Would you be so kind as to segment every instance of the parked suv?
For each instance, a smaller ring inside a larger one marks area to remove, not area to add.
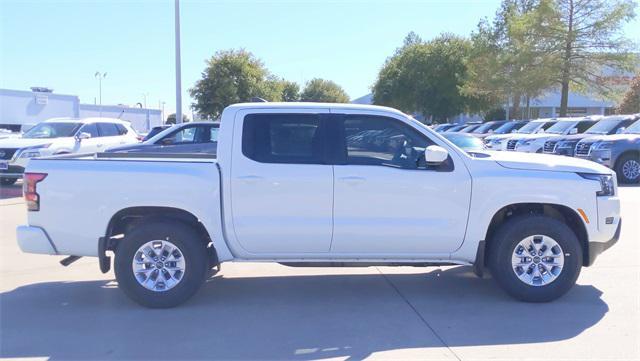
[[[199,153],[216,154],[217,142],[217,138],[219,127],[219,123],[207,122],[194,122],[175,125],[159,133],[142,143],[124,146],[120,146],[108,149],[107,152],[143,152],[184,153]]]
[[[577,157],[591,160],[606,166],[616,171],[617,176],[620,183],[636,183],[640,182],[640,119],[640,115],[634,115],[636,121],[627,129],[623,133],[589,138],[585,139],[578,143],[577,150]],[[585,155],[585,148],[587,151]]]
[[[545,143],[544,153],[570,156],[574,156],[574,153],[577,143],[583,139],[598,136],[615,134],[624,130],[623,128],[630,126],[634,122],[635,118],[632,116],[623,116],[618,115],[614,116],[608,116],[603,118],[582,134],[577,134],[551,139]]]
[[[485,138],[485,143],[488,149],[495,150],[503,150],[507,149],[508,141],[515,136],[526,134],[534,134],[542,131],[552,126],[558,120],[554,119],[537,119],[527,123],[516,131],[512,133],[492,135]],[[515,141],[512,146],[515,147]]]
[[[88,118],[84,119],[64,118],[57,118],[48,120],[38,124],[25,133],[19,138],[0,139],[0,185],[11,185],[23,176],[24,170],[29,159],[37,157],[70,153],[86,153],[102,151],[110,146],[129,144],[138,142],[137,134],[128,122],[117,119],[103,118]]]
[[[524,134],[511,138],[507,144],[507,150],[513,150],[521,152],[536,153],[542,153],[546,141],[552,139],[558,138],[564,135],[582,133],[595,124],[597,120],[589,118],[561,118],[557,122],[543,132],[541,132],[534,134]],[[514,143],[513,149],[510,145]]]

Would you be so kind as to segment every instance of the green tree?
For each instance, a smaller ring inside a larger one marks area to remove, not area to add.
[[[266,100],[273,101],[295,102],[300,100],[300,88],[298,84],[294,82],[289,81],[276,77],[270,76],[265,85],[266,88],[263,92]]]
[[[519,110],[523,97],[527,105],[526,113],[528,118],[530,99],[540,94],[552,85],[553,81],[547,69],[551,64],[551,57],[539,52],[530,46],[531,41],[530,34],[526,32],[521,17],[535,10],[540,3],[536,0],[503,0],[500,8],[491,23],[486,20],[481,21],[471,37],[473,45],[468,63],[469,73],[469,80],[464,87],[464,92],[468,94],[487,98],[495,105],[507,103],[513,104],[513,112],[516,118],[520,114]]]
[[[332,81],[318,78],[315,78],[306,83],[305,87],[300,96],[301,101],[318,102],[345,103],[349,102],[350,99],[346,92],[339,85]]]
[[[429,42],[415,41],[405,41],[402,47],[391,57],[385,62],[372,89],[374,103],[394,107],[410,113],[418,112],[426,116],[433,116],[436,121],[440,121],[464,111],[473,111],[485,106],[482,97],[470,96],[462,93],[461,89],[465,82],[468,74],[466,63],[471,47],[470,42],[462,38],[449,34],[444,34]],[[409,35],[406,39],[413,38]]]
[[[176,115],[174,112],[167,117],[165,124],[176,124]],[[182,122],[185,123],[190,121],[187,115],[183,114],[182,117],[183,118]]]
[[[202,78],[195,83],[194,87],[190,89],[190,94],[196,101],[191,105],[199,113],[215,119],[219,117],[223,109],[231,104],[248,101],[253,97],[264,97],[268,100],[279,100],[268,83],[269,74],[263,63],[252,54],[244,49],[219,51],[207,61],[207,65],[202,74]]]
[[[623,35],[623,25],[635,17],[636,3],[630,0],[541,0],[535,11],[530,12],[521,19],[522,32],[528,34],[529,46],[537,51],[553,58],[553,65],[547,69],[561,89],[560,116],[565,116],[567,112],[569,90],[590,91],[605,96],[609,95],[612,89],[602,80],[602,73],[605,68],[627,71],[633,71],[637,62],[634,53],[635,45]]]
[[[627,114],[640,113],[640,73],[632,80],[629,90],[625,94],[622,100],[616,109],[619,114]]]

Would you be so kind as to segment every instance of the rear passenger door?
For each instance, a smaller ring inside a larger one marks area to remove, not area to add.
[[[98,147],[100,151],[110,147],[117,146],[125,144],[124,140],[120,132],[115,123],[100,122],[96,124],[100,133],[100,142],[98,142]]]
[[[332,234],[333,167],[325,162],[325,122],[323,114],[328,113],[328,109],[287,109],[262,110],[258,114],[249,110],[238,112],[233,133],[240,135],[233,144],[230,190],[233,226],[236,239],[243,249],[251,253],[269,255],[296,254],[329,252]]]

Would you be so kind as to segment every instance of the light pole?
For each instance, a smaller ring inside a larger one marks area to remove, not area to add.
[[[101,88],[102,79],[106,78],[107,74],[106,72],[102,73],[98,71],[95,72],[94,77],[98,79],[99,85],[99,108],[100,118],[102,115],[102,86]]]
[[[179,0],[175,0],[175,47],[176,79],[176,124],[182,123],[182,110],[181,87],[181,67],[180,44],[180,23],[179,4]]]
[[[165,101],[159,101],[159,108],[161,108],[161,124],[164,124],[165,120]]]
[[[147,98],[149,94],[148,92],[142,94],[144,102],[144,107],[146,110],[147,106]]]

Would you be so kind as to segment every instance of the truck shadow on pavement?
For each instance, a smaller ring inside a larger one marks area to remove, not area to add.
[[[364,358],[375,352],[409,349],[439,358],[455,357],[446,347],[521,344],[558,341],[574,337],[595,324],[609,311],[600,297],[602,292],[592,286],[577,285],[563,298],[548,304],[528,304],[515,301],[507,296],[489,279],[479,279],[472,275],[468,267],[455,267],[444,270],[430,268],[424,273],[394,274],[392,269],[381,268],[382,274],[367,274],[226,278],[222,275],[212,278],[192,300],[177,308],[166,310],[144,309],[126,298],[114,281],[59,282],[33,284],[0,294],[1,310],[1,357],[46,357],[56,359],[242,359],[250,360],[281,359],[303,360],[333,357]]]

